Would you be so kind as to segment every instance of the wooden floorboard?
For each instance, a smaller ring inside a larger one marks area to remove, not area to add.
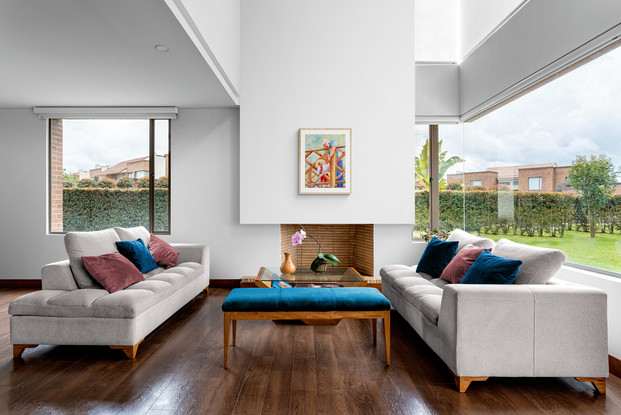
[[[139,348],[136,360],[127,360],[121,351],[99,346],[56,346],[44,345],[24,351],[23,359],[13,359],[10,345],[8,306],[11,300],[33,290],[21,289],[0,289],[0,414],[145,414],[156,415],[179,414],[461,414],[496,413],[621,414],[621,380],[613,375],[608,380],[606,396],[597,394],[590,384],[579,382],[572,378],[491,378],[485,382],[473,382],[464,395],[456,391],[452,375],[441,360],[397,313],[392,313],[392,366],[386,367],[381,322],[378,322],[378,344],[373,347],[370,321],[344,320],[336,326],[307,326],[296,322],[238,321],[237,345],[229,349],[229,369],[223,369],[223,334],[221,304],[230,289],[211,288],[209,294],[199,295],[145,339]]]

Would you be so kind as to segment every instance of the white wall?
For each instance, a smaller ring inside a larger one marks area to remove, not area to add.
[[[466,56],[517,8],[527,0],[459,0],[459,7],[460,11],[459,16],[458,50],[460,61]]]
[[[590,1],[574,0],[530,0],[520,10],[462,63],[460,67],[461,113],[464,114],[504,93],[508,89],[538,72],[593,39],[617,25],[621,22],[621,2],[617,0],[594,0]]]
[[[458,58],[459,2],[462,0],[415,0],[415,53],[417,62],[457,62]]]
[[[329,0],[243,0],[241,4],[241,82],[243,89],[241,106],[241,222],[261,224],[294,223],[347,223],[412,224],[414,215],[414,48],[414,2],[407,0],[380,2],[373,0],[344,0],[336,2]],[[298,128],[352,127],[352,195],[298,195]]]
[[[426,123],[441,122],[450,118],[457,122],[460,115],[459,100],[459,66],[456,64],[416,64],[416,118],[417,122],[422,121]]]
[[[62,236],[46,236],[47,216],[47,135],[46,122],[35,116],[31,109],[0,109],[0,142],[2,146],[2,162],[0,162],[0,197],[0,279],[25,279],[40,278],[40,268],[44,264],[66,258]]]
[[[555,277],[565,280],[601,289],[607,293],[608,321],[608,332],[609,354],[621,359],[621,330],[618,329],[621,327],[621,278],[609,276],[579,269],[574,267],[564,266]]]

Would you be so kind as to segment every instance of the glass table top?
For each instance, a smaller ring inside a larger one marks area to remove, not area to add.
[[[270,281],[274,282],[283,280],[292,285],[305,284],[339,284],[343,286],[359,286],[366,285],[366,281],[354,268],[348,267],[330,267],[324,272],[319,273],[311,271],[310,269],[297,269],[294,274],[281,274],[279,267],[262,267],[259,275],[258,280],[266,283]]]

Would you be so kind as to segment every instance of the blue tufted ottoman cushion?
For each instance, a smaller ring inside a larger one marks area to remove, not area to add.
[[[390,310],[391,305],[388,299],[381,294],[377,289],[368,287],[345,287],[341,288],[303,288],[281,289],[249,288],[237,288],[232,290],[222,304],[222,311],[227,312],[242,312],[261,311],[265,312],[278,311],[365,311]]]

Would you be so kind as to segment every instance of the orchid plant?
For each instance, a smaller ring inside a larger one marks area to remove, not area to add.
[[[319,241],[312,236],[308,235],[308,237],[312,239],[317,243],[319,250],[317,256],[310,266],[311,270],[315,272],[322,272],[318,271],[323,264],[329,263],[334,266],[340,264],[340,260],[336,256],[332,254],[325,254],[325,252]],[[292,245],[294,246],[301,245],[303,241],[307,236],[307,235],[303,227],[300,231],[295,232],[292,236]]]

